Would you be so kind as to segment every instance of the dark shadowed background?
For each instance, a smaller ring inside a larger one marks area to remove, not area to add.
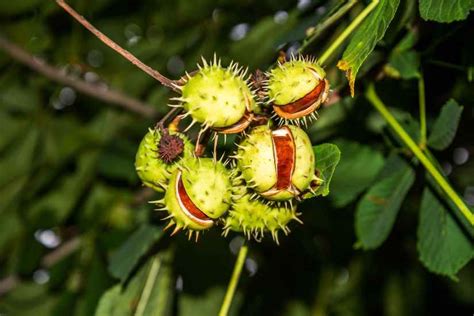
[[[219,309],[242,237],[234,233],[224,238],[217,229],[204,234],[198,243],[188,242],[183,233],[173,237],[161,233],[161,216],[147,201],[160,197],[142,187],[134,171],[134,154],[143,135],[168,109],[167,102],[172,93],[103,44],[58,7],[54,1],[36,0],[0,1],[0,315],[93,315],[103,294],[108,290],[102,304],[114,304],[114,315],[135,315],[156,257],[162,259],[143,315],[215,315]],[[344,74],[335,67],[343,47],[324,65],[334,91],[332,101],[319,112],[320,118],[308,131],[314,144],[333,142],[341,149],[341,160],[332,180],[330,196],[307,201],[299,207],[304,225],[292,223],[289,237],[280,236],[279,247],[270,238],[250,243],[250,251],[231,311],[232,315],[471,315],[474,311],[474,269],[472,253],[462,256],[444,276],[430,272],[419,259],[417,240],[421,194],[426,183],[422,168],[415,163],[416,179],[401,206],[389,236],[375,250],[362,250],[355,228],[356,211],[364,194],[377,180],[377,176],[392,151],[411,156],[363,96],[367,84],[373,81],[380,96],[408,129],[417,132],[418,103],[417,72],[425,77],[428,130],[432,128],[443,105],[451,98],[464,107],[455,139],[446,149],[433,152],[454,188],[471,208],[474,204],[474,108],[474,64],[473,17],[449,24],[424,21],[419,15],[418,1],[402,1],[386,34],[358,72],[355,98],[351,98]],[[232,59],[251,68],[265,70],[276,61],[280,50],[290,54],[298,49],[310,27],[326,20],[344,1],[177,0],[173,1],[69,0],[70,4],[103,32],[168,77],[175,78],[195,69],[202,56],[209,60],[215,52],[227,65]],[[306,53],[317,57],[367,4],[361,0],[345,15],[324,31],[308,46]],[[400,41],[412,36],[413,42],[407,50],[400,49]],[[443,248],[453,259],[457,260],[456,246]],[[472,235],[465,233],[472,246]]]

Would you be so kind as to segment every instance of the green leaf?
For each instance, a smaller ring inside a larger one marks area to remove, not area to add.
[[[417,246],[420,260],[432,272],[448,276],[455,279],[458,271],[474,257],[474,244],[464,232],[453,216],[445,206],[431,190],[430,188],[424,188],[420,210],[418,229],[417,233],[418,239]]]
[[[178,316],[184,316],[190,315],[197,316],[218,315],[220,306],[225,294],[225,289],[222,287],[212,287],[203,292],[199,293],[196,295],[185,293],[179,296],[178,307]],[[241,315],[238,312],[238,307],[242,304],[243,296],[239,291],[237,291],[232,301],[229,313],[229,316]]]
[[[337,67],[346,73],[347,79],[348,77],[352,97],[354,94],[354,90],[355,80],[360,67],[373,50],[378,42],[382,39],[397,10],[399,4],[399,0],[380,0],[380,2],[372,13],[365,19],[354,33],[348,46],[344,51],[342,59],[338,62]]]
[[[339,149],[336,145],[332,144],[322,144],[313,147],[316,159],[316,169],[319,174],[318,176],[323,180],[322,184],[315,190],[316,196],[320,196],[318,195],[327,196],[329,193],[329,188],[332,177],[336,167],[339,162],[341,153]]]
[[[121,294],[121,287],[119,283],[106,291],[102,296],[97,307],[95,315],[98,316],[106,316],[111,315],[112,311],[117,308],[116,307],[117,301],[119,301]]]
[[[174,280],[172,276],[171,257],[170,252],[151,258],[147,264],[123,287],[119,284],[114,286],[104,293],[99,302],[95,315],[98,316],[146,316],[151,315],[155,316],[170,315],[172,307]]]
[[[125,282],[141,258],[149,251],[151,246],[162,236],[162,230],[161,228],[149,225],[143,225],[128,238],[125,242],[111,257],[108,269],[111,275],[119,279],[123,282]]]
[[[438,22],[449,23],[454,21],[458,21],[466,19],[470,11],[474,9],[474,1],[470,0],[419,0],[419,8],[421,17],[425,20],[430,20]]]
[[[409,50],[410,51],[398,52],[394,52],[389,59],[389,66],[394,68],[398,73],[399,76],[404,79],[411,79],[419,77],[419,68],[420,64],[419,55],[415,51]]]
[[[28,125],[28,122],[24,119],[17,119],[14,115],[10,115],[4,112],[0,112],[0,126],[2,126],[2,133],[0,133],[0,152],[1,152],[16,139],[20,139],[23,135],[24,132]],[[0,106],[2,106],[1,102]]]
[[[381,153],[369,146],[358,144],[360,143],[344,140],[339,140],[335,141],[341,152],[341,160],[334,174],[331,185],[332,191],[330,197],[334,205],[338,207],[343,207],[352,201],[371,184],[384,163],[384,159]]]
[[[23,230],[23,226],[20,218],[17,213],[13,212],[8,212],[6,213],[0,213],[0,251],[3,252],[7,249],[12,246],[12,241],[19,238]]]
[[[359,202],[356,211],[355,226],[358,243],[365,249],[374,249],[381,245],[389,235],[401,205],[404,199],[415,179],[415,174],[409,164],[395,154],[388,158],[384,167],[378,177],[379,179],[368,191]]]
[[[27,176],[34,166],[34,156],[39,140],[39,130],[32,128],[24,132],[26,133],[19,139],[15,139],[15,146],[4,156],[0,159],[0,174],[2,175],[0,178],[0,187],[6,186],[17,179],[23,176]]]
[[[0,313],[3,315],[17,315],[26,316],[49,315],[53,315],[54,308],[58,302],[58,297],[49,294],[47,286],[34,283],[34,282],[25,281],[20,283],[9,292],[7,296],[3,297],[0,301]]]
[[[444,150],[450,145],[456,134],[462,111],[463,111],[463,107],[459,105],[455,100],[451,99],[443,106],[440,114],[436,120],[432,128],[427,142],[430,147],[437,150]]]
[[[61,178],[61,180],[57,186],[46,194],[38,199],[29,211],[27,215],[30,222],[38,226],[53,226],[59,224],[67,218],[73,210],[76,205],[80,200],[81,196],[89,187],[94,175],[97,158],[97,152],[87,152],[78,158],[77,169],[74,173]]]

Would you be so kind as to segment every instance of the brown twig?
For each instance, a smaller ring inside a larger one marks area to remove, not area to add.
[[[163,85],[179,93],[179,89],[175,86],[177,85],[177,81],[172,80],[164,76],[159,72],[144,63],[127,50],[123,48],[107,36],[101,32],[76,11],[71,7],[63,0],[56,0],[57,4],[62,7],[65,11],[75,19],[100,40],[105,44],[120,54],[129,61],[148,74],[157,80]]]
[[[156,123],[155,128],[155,129],[159,129],[163,130],[168,120],[173,119],[182,111],[182,108],[173,108],[163,117]]]
[[[74,252],[78,249],[81,243],[80,237],[76,236],[67,241],[53,251],[48,254],[42,258],[41,263],[42,267],[49,268]]]
[[[152,107],[126,95],[118,91],[89,83],[81,79],[70,76],[63,71],[30,54],[15,44],[0,35],[0,49],[6,52],[12,58],[48,78],[59,83],[69,86],[82,93],[91,96],[108,103],[114,104],[148,118],[155,118],[158,112]]]
[[[12,275],[10,275],[0,280],[0,297],[5,294],[9,292],[9,291],[17,286],[20,282],[20,280],[18,276],[14,274]]]

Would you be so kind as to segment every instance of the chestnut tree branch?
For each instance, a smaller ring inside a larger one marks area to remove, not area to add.
[[[92,33],[100,40],[105,44],[117,52],[133,64],[148,74],[152,77],[157,80],[163,85],[173,90],[178,92],[179,90],[177,87],[177,81],[172,80],[166,77],[156,70],[147,65],[140,60],[127,50],[123,48],[111,39],[96,28],[63,0],[56,0],[57,4],[62,7],[65,11]]]
[[[157,116],[157,111],[152,107],[126,95],[116,90],[93,84],[67,74],[63,71],[47,63],[43,60],[32,55],[4,37],[0,36],[0,50],[2,50],[12,58],[20,63],[25,65],[49,79],[65,85],[69,86],[82,93],[93,97],[105,102],[119,106],[148,118],[153,118]]]

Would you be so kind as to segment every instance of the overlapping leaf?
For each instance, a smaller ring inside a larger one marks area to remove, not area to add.
[[[364,249],[372,249],[376,248],[382,244],[388,236],[392,228],[399,210],[404,199],[415,179],[415,174],[409,164],[396,155],[392,155],[387,161],[379,176],[380,180],[375,183],[362,198],[357,207],[355,225],[358,242]]]
[[[430,271],[451,277],[455,279],[458,271],[468,262],[474,258],[474,245],[472,241],[450,212],[446,206],[430,188],[425,188],[423,192],[417,233],[418,239],[417,246],[420,259],[423,263]]]
[[[432,128],[431,127],[431,132],[428,138],[428,145],[433,148],[439,150],[445,149],[450,145],[456,134],[459,123],[463,109],[463,107],[458,105],[457,101],[450,99],[443,107],[440,114],[436,120]]]
[[[332,177],[336,167],[339,162],[340,158],[340,150],[336,145],[332,144],[322,144],[313,147],[316,159],[316,168],[319,176],[323,181],[322,185],[318,187],[316,191],[316,195],[320,195],[325,196],[329,194],[329,188]]]
[[[373,50],[378,42],[382,39],[397,10],[399,4],[399,0],[381,0],[375,9],[365,20],[354,33],[348,46],[344,51],[342,59],[337,64],[338,68],[346,72],[351,90],[351,94],[353,97],[356,76],[361,66]]]
[[[341,207],[346,205],[352,201],[363,191],[370,185],[383,165],[384,161],[383,156],[376,150],[367,145],[363,145],[355,142],[343,140],[339,140],[335,142],[339,147],[341,151],[341,160],[337,168],[334,173],[332,184],[333,189],[330,198],[337,207]]]
[[[419,0],[419,9],[421,17],[426,20],[430,20],[438,22],[450,23],[451,22],[458,21],[466,19],[470,12],[470,11],[474,9],[474,1],[470,0]]]
[[[118,284],[109,289],[102,297],[97,307],[95,315],[98,316],[162,316],[170,315],[172,304],[174,281],[172,276],[171,257],[170,252],[157,255],[149,260],[128,283],[124,285]]]
[[[127,241],[110,257],[109,271],[111,275],[119,279],[123,282],[127,279],[132,271],[136,266],[138,262],[149,250],[151,246],[159,240],[163,233],[161,228],[149,225],[143,225],[128,238]]]

